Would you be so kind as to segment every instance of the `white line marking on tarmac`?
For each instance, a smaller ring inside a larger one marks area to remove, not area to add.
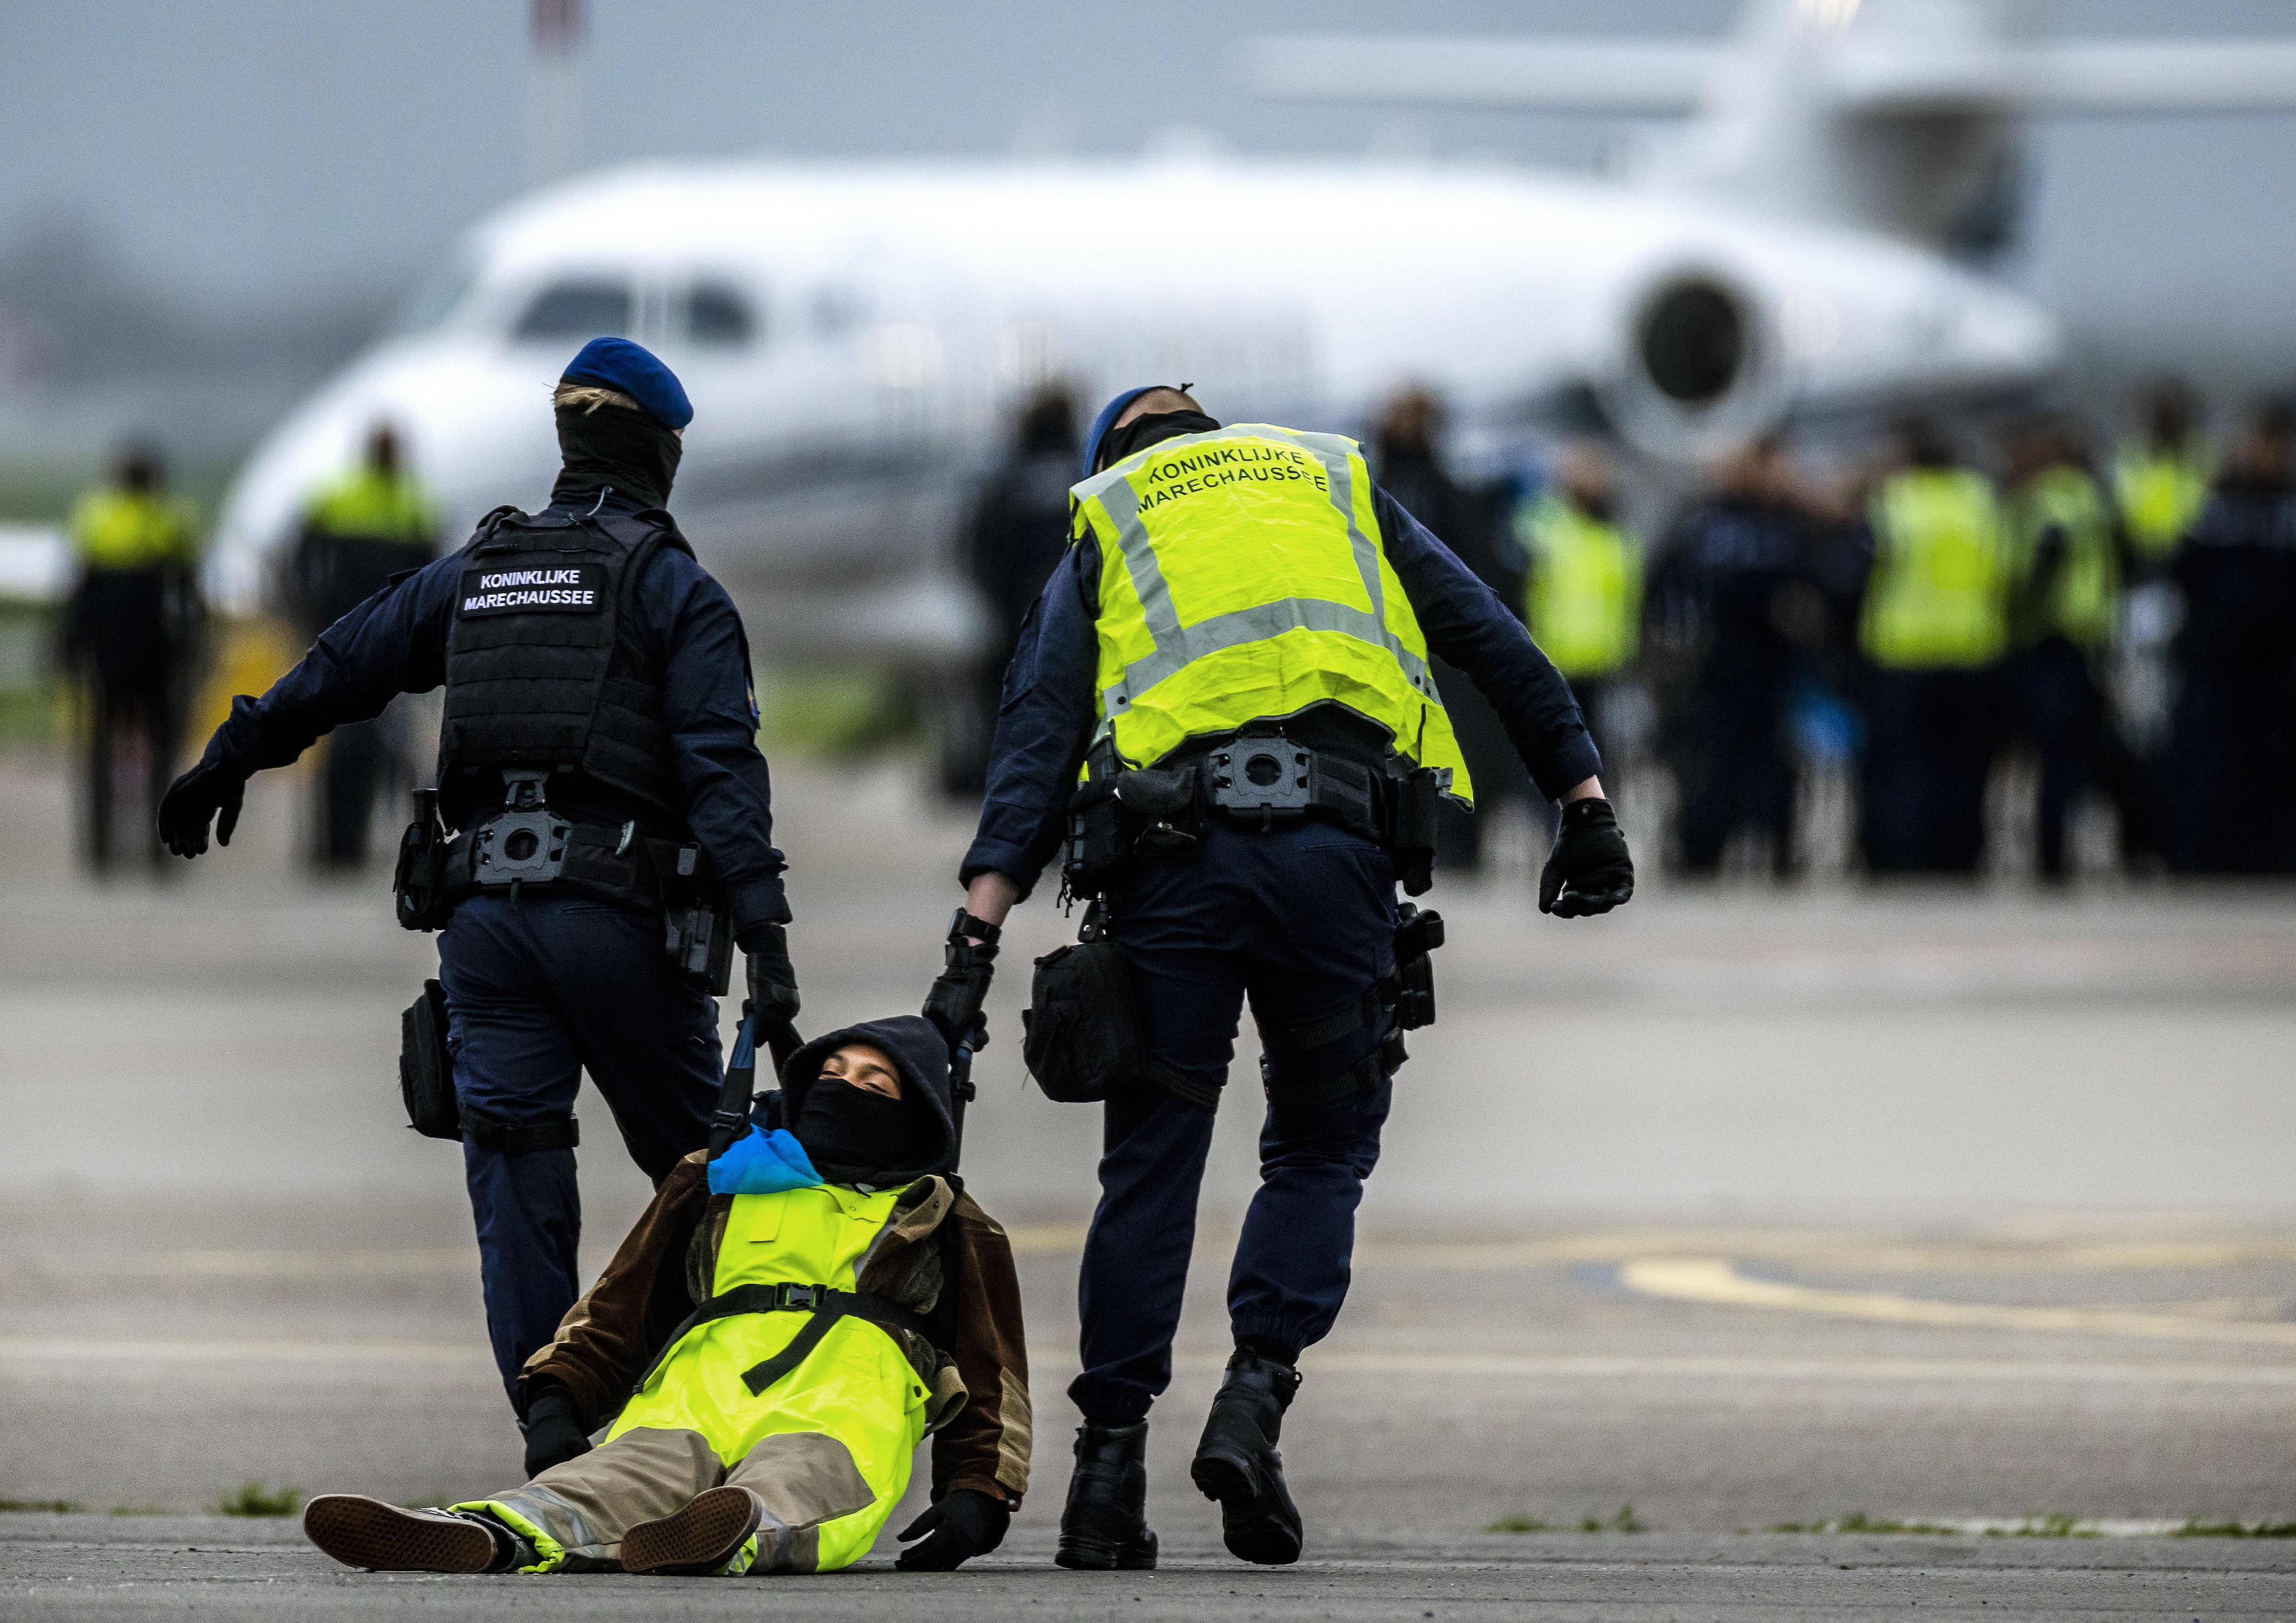
[[[1641,1258],[1620,1265],[1620,1283],[1637,1293],[1666,1299],[1809,1313],[1903,1324],[2018,1331],[2046,1331],[2296,1348],[2296,1323],[2246,1323],[2095,1307],[2040,1307],[1955,1302],[1882,1293],[1830,1290],[1748,1278],[1729,1260],[1695,1258]]]

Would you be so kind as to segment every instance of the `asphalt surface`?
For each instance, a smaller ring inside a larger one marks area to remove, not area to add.
[[[1973,1616],[2296,1615],[2296,1542],[1984,1537],[2050,1518],[2136,1536],[2202,1521],[2296,1522],[2296,895],[2284,890],[2098,887],[2053,898],[2018,889],[1670,889],[1657,883],[1607,921],[1539,920],[1517,848],[1482,885],[1442,885],[1441,1024],[1414,1037],[1382,1167],[1368,1189],[1355,1291],[1336,1333],[1309,1355],[1284,1454],[1310,1529],[1309,1562],[1276,1575],[1228,1562],[1184,1468],[1223,1356],[1223,1247],[1253,1183],[1248,1032],[1217,1138],[1177,1376],[1151,1443],[1152,1511],[1174,1559],[1135,1588],[1045,1566],[1066,1470],[1076,1244],[1093,1195],[1094,1115],[1026,1091],[1015,1053],[1026,960],[1063,939],[1048,898],[1017,914],[966,1152],[972,1186],[1015,1231],[1032,1339],[1038,1477],[1005,1551],[955,1578],[776,1580],[773,1603],[811,1615],[928,1593],[954,1617],[1037,1605],[1081,1616],[1748,1615],[1958,1606]],[[395,1094],[398,1015],[433,963],[430,942],[390,925],[383,875],[316,885],[293,873],[294,784],[258,783],[241,840],[170,877],[87,881],[70,870],[59,778],[34,766],[0,766],[0,1501],[191,1512],[252,1483],[436,1504],[517,1480],[517,1439],[487,1357],[455,1153],[405,1130]],[[0,1617],[214,1610],[317,1616],[631,1610],[644,1580],[381,1580],[337,1572],[280,1521],[0,1515]],[[808,1029],[914,1006],[937,963],[964,823],[919,805],[905,770],[776,766]],[[647,1193],[586,1094],[586,1258],[601,1262]],[[1965,1529],[1954,1537],[1766,1533],[1859,1515]],[[1592,1521],[1648,1532],[1484,1534],[1489,1525]],[[675,1606],[701,1617],[758,1599],[685,1586]]]

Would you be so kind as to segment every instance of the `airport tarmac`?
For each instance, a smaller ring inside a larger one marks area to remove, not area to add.
[[[1040,1566],[1064,1487],[1075,1246],[1092,1197],[1093,1115],[1026,1090],[1015,1053],[1027,960],[1063,938],[1047,896],[1017,914],[968,1135],[968,1176],[1014,1233],[1033,1336],[1038,1479],[1005,1553],[935,1590],[971,1611],[1363,1616],[1828,1612],[1917,1600],[1988,1616],[2290,1614],[2296,1545],[2217,1539],[1984,1537],[1979,1529],[2161,1533],[2190,1521],[2296,1522],[2296,895],[2276,889],[1702,890],[1657,885],[1607,921],[1540,920],[1517,853],[1492,881],[1434,893],[1453,929],[1438,963],[1443,1021],[1412,1038],[1346,1316],[1308,1359],[1284,1451],[1311,1529],[1310,1563],[1280,1578],[1226,1563],[1184,1464],[1222,1359],[1222,1249],[1252,1184],[1250,1038],[1216,1143],[1177,1377],[1152,1443],[1152,1514],[1177,1559],[1144,1587],[1060,1587]],[[394,1086],[398,1017],[432,961],[430,943],[390,923],[385,876],[314,885],[290,872],[296,785],[258,781],[243,836],[162,883],[73,874],[58,775],[18,762],[0,768],[0,1065],[1,1500],[194,1512],[248,1483],[436,1502],[515,1480],[518,1441],[486,1354],[455,1151],[405,1131]],[[937,964],[966,824],[920,804],[906,766],[776,766],[808,1029],[915,1005]],[[0,1517],[0,1609],[12,1617],[207,1606],[348,1618],[446,1604],[439,1587],[338,1578],[276,1521]],[[586,1258],[601,1261],[646,1194],[586,1094]],[[1857,1516],[1966,1529],[1956,1537],[1767,1534]],[[808,1616],[857,1609],[862,1592],[828,1578],[775,1591]],[[627,1581],[567,1583],[553,1611],[627,1610]]]

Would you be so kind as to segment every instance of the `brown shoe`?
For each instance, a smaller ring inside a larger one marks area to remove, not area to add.
[[[362,1496],[328,1495],[312,1498],[302,1519],[306,1536],[321,1550],[344,1565],[381,1571],[422,1571],[474,1574],[492,1570],[499,1553],[496,1540],[484,1522],[455,1513],[430,1509],[407,1510]]]
[[[620,1543],[620,1562],[625,1572],[668,1576],[718,1574],[734,1562],[760,1525],[763,1504],[749,1488],[728,1486],[704,1491],[671,1516],[629,1528]]]

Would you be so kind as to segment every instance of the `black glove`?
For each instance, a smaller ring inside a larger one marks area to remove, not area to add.
[[[242,811],[247,778],[243,773],[217,760],[207,759],[176,779],[164,796],[158,815],[159,832],[169,850],[183,857],[193,857],[208,849],[209,820],[215,818],[215,840],[227,847]]]
[[[538,1392],[529,1400],[525,1420],[525,1468],[531,1478],[552,1467],[591,1451],[592,1445],[578,1417],[573,1394],[562,1382],[549,1381],[540,1384]]]
[[[1005,1504],[976,1489],[956,1489],[930,1507],[897,1537],[902,1543],[924,1537],[924,1542],[901,1553],[896,1565],[905,1570],[948,1571],[972,1557],[995,1551],[1004,1537],[1013,1512]]]
[[[1563,919],[1602,914],[1629,900],[1634,890],[1634,876],[1630,855],[1609,800],[1587,797],[1563,805],[1556,837],[1539,883],[1540,910]]]
[[[744,931],[740,943],[745,954],[749,998],[762,1031],[775,1031],[791,1023],[802,1006],[794,969],[789,955],[785,926],[778,923],[756,924]]]
[[[945,969],[932,984],[922,1012],[935,1024],[953,1050],[961,1044],[977,1053],[988,1045],[988,1034],[983,1005],[992,980],[1001,928],[971,916],[964,908],[957,909],[945,944]]]

